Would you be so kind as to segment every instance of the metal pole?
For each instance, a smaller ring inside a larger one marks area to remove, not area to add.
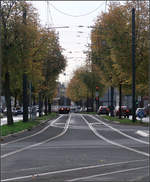
[[[114,88],[115,87],[111,86],[111,108],[110,106],[111,110],[111,115],[113,118],[114,114]]]
[[[149,103],[150,103],[150,0],[149,0]],[[149,111],[149,123],[150,123],[150,111]],[[149,124],[149,132],[150,132],[150,124]],[[149,138],[150,139],[150,138]],[[150,140],[149,140],[150,141]]]
[[[119,87],[119,119],[123,118],[122,117],[122,107],[121,109],[122,103],[122,84],[120,82]]]
[[[135,8],[132,8],[132,121],[134,122],[136,121],[135,110],[136,109],[135,102]]]
[[[109,86],[108,89],[108,103],[107,101],[108,104],[108,108],[109,106]]]
[[[1,90],[2,86],[1,85],[1,80],[2,72],[1,74],[2,68],[1,69],[2,64],[2,40],[1,42],[2,38],[2,18],[1,14],[2,16],[1,11],[1,0],[0,1],[0,108],[2,104],[1,101]],[[1,117],[0,116],[0,118],[1,118]]]
[[[1,43],[2,37],[2,18],[1,14],[2,16],[1,11],[1,0],[0,1],[0,110],[2,106],[1,97],[1,88],[2,88],[1,84],[1,80],[2,72],[1,74],[2,68],[1,69],[2,64],[2,41]],[[1,138],[2,133],[0,130],[0,140]],[[1,115],[0,117],[0,124],[1,122]],[[1,155],[1,151],[0,153]]]
[[[32,87],[32,84],[30,80],[30,99],[29,97],[30,101],[29,99],[30,103],[30,110],[29,108],[30,115],[30,119],[32,119],[32,89],[31,91]]]
[[[94,88],[95,90],[94,85],[94,70],[92,56],[92,51],[90,54],[91,67],[92,75],[92,112],[94,112]]]
[[[24,68],[23,73],[24,71],[23,76],[23,122],[27,122],[28,120],[28,101],[27,97],[28,99],[27,88],[28,90],[27,85],[27,75],[25,71],[26,71],[25,60],[23,60],[24,67],[23,70]],[[27,8],[23,7],[23,24],[26,25],[26,13],[27,15],[26,9]],[[26,47],[27,46],[24,46],[24,51]],[[25,59],[24,56],[23,54],[23,59]]]

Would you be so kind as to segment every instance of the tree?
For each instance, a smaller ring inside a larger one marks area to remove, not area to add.
[[[21,2],[15,1],[5,2],[5,0],[2,4],[2,26],[3,36],[2,38],[3,42],[2,46],[3,54],[3,82],[5,86],[5,94],[7,109],[8,112],[7,115],[8,124],[13,124],[13,122],[11,110],[11,101],[10,96],[14,94],[16,98],[17,96],[18,95],[23,95],[20,93],[22,89],[22,74],[26,72],[26,74],[28,74],[32,71],[30,66],[32,61],[32,57],[30,57],[34,42],[37,37],[38,31],[38,22],[37,15],[34,10],[30,5],[25,2]],[[22,17],[24,7],[28,12],[28,13],[25,24],[23,24],[24,21]]]
[[[147,40],[148,34],[148,3],[145,1],[128,1],[122,5],[119,3],[110,3],[109,7],[108,12],[102,14],[98,17],[91,35],[92,45],[93,45],[92,50],[95,55],[95,62],[103,73],[106,81],[109,85],[117,86],[122,85],[124,93],[131,93],[132,73],[131,60],[131,34],[132,36],[131,29],[131,13],[132,7],[136,7],[136,64],[137,74],[136,76],[137,94],[147,94],[148,80],[148,66],[147,68],[148,62],[148,38]]]
[[[56,85],[56,80],[60,72],[65,68],[66,62],[65,58],[62,54],[62,49],[59,44],[58,35],[53,31],[48,31],[39,24],[38,16],[34,8],[28,3],[24,1],[8,1],[10,2],[2,1],[2,30],[3,34],[2,39],[3,63],[2,75],[3,86],[3,93],[5,93],[6,102],[8,114],[7,115],[8,124],[13,124],[11,109],[11,96],[22,99],[22,75],[25,73],[27,76],[29,82],[32,83],[32,90],[34,98],[37,97],[39,92],[43,92],[43,96],[52,99],[53,95]],[[23,25],[24,20],[22,16],[23,16],[24,7],[27,12],[26,17],[26,21]],[[26,89],[29,91],[28,84]]]
[[[70,82],[67,89],[67,96],[72,100],[75,102],[79,101],[83,99],[85,99],[89,100],[89,98],[92,99],[96,98],[95,97],[96,86],[99,86],[99,94],[100,96],[103,95],[105,88],[103,83],[102,82],[101,75],[98,68],[93,65],[93,70],[89,70],[91,69],[87,67],[89,66],[83,67],[82,67],[76,70],[73,77]],[[93,100],[91,104],[92,105],[94,100]]]
[[[10,14],[12,10],[16,3],[17,2],[13,1],[11,2],[2,2],[1,6],[1,10],[2,26],[2,52],[3,58],[2,67],[3,67],[2,71],[3,71],[2,75],[3,79],[2,82],[4,86],[4,91],[6,100],[7,112],[7,120],[9,125],[14,123],[13,122],[13,121],[11,109],[11,101],[10,84],[10,64],[9,66],[10,62],[12,66],[11,58],[10,60],[10,54],[13,42],[11,36],[11,30],[10,32],[11,26],[11,22],[9,21],[11,18]]]
[[[45,29],[43,32],[43,35],[47,37],[47,39],[44,44],[43,46],[44,50],[42,60],[43,65],[42,66],[42,71],[43,79],[39,86],[40,86],[39,92],[42,94],[45,100],[45,112],[47,115],[47,106],[48,102],[47,102],[49,99],[49,106],[51,102],[55,92],[56,85],[56,81],[58,76],[64,69],[66,65],[66,61],[64,57],[61,52],[62,52],[62,48],[60,47],[59,42],[58,35],[54,32],[56,31],[50,31]]]

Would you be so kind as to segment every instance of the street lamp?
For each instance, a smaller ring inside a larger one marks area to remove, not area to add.
[[[134,122],[136,121],[135,108],[136,110],[135,101],[135,8],[132,8],[132,121]]]
[[[2,22],[1,24],[2,20],[1,5],[1,0],[0,3],[0,110],[1,108],[1,87],[2,89],[1,82],[1,73],[2,59],[2,52],[1,48],[2,44],[1,45],[2,41],[1,43],[2,31]]]

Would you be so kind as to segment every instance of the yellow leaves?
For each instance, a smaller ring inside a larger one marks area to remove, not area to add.
[[[109,84],[117,86],[119,82],[123,83],[127,88],[129,85],[131,90],[132,76],[132,31],[131,27],[132,21],[131,23],[132,17],[131,10],[134,5],[137,9],[137,1],[133,1],[131,2],[127,2],[122,5],[118,3],[112,3],[109,5],[108,12],[102,14],[98,17],[91,35],[92,47],[91,45],[92,50],[97,56],[97,61],[94,60],[100,69],[103,74],[104,79]],[[139,9],[136,14],[136,69],[137,73],[136,78],[136,82],[138,91],[145,91],[142,88],[142,85],[144,89],[148,83],[148,43],[147,45],[148,35],[148,16],[146,16],[148,9],[148,2],[146,5],[146,1],[141,1],[139,4]],[[101,43],[105,40],[105,44]]]
[[[82,71],[80,70],[81,69],[77,70],[74,76],[71,80],[67,88],[67,95],[71,100],[76,101],[74,102],[81,100],[79,99],[85,98],[87,93],[87,89],[84,83],[79,79],[79,75]]]
[[[22,87],[22,75],[24,71],[27,74],[28,82],[32,82],[33,90],[33,94],[37,94],[37,92],[41,91],[48,95],[52,97],[54,95],[56,87],[56,80],[60,72],[64,69],[66,65],[66,61],[62,54],[62,50],[59,44],[59,40],[58,35],[54,30],[50,31],[43,27],[39,23],[39,19],[35,9],[32,6],[32,5],[25,1],[17,1],[9,12],[10,4],[14,2],[8,1],[7,3],[5,2],[2,3],[3,18],[6,22],[2,21],[2,41],[4,42],[3,47],[3,72],[2,76],[4,77],[5,73],[9,71],[11,78],[11,85],[12,93],[17,90],[19,90],[17,94],[21,95]],[[26,7],[26,18],[23,19],[23,7]],[[7,12],[9,13],[7,18]]]
[[[68,86],[67,91],[67,95],[70,99],[74,101],[78,101],[82,99],[86,99],[88,95],[88,97],[92,97],[93,93],[94,95],[96,90],[96,86],[99,86],[100,96],[104,94],[103,93],[105,89],[105,87],[103,83],[104,81],[101,73],[99,69],[96,65],[93,64],[92,67],[92,71],[87,70],[87,67],[83,67],[78,69],[74,74],[74,76],[71,80]]]

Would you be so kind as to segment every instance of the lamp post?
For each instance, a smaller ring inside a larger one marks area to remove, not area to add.
[[[27,92],[27,80],[26,67],[24,57],[26,55],[23,55],[23,62],[24,66],[23,70],[24,68],[23,75],[23,122],[27,122],[28,120],[28,107]],[[26,25],[26,14],[27,16],[26,6],[25,8],[23,4],[23,24]],[[24,49],[26,48],[26,44],[25,42]],[[26,41],[25,38],[24,41]]]
[[[1,73],[2,67],[1,69],[2,63],[2,46],[1,42],[2,34],[2,26],[1,21],[2,23],[1,19],[2,21],[1,12],[1,0],[0,1],[0,110],[1,108],[1,87],[2,89],[1,84]]]
[[[134,122],[136,121],[135,110],[136,109],[135,102],[135,8],[132,8],[132,121]]]

